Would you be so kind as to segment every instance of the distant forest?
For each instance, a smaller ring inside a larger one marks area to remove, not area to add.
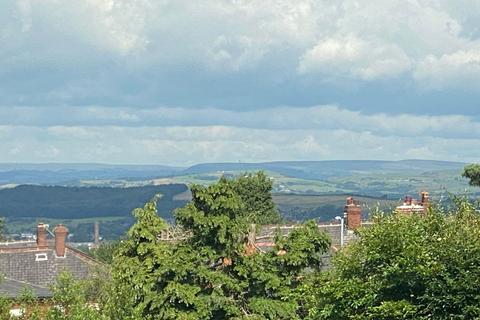
[[[166,185],[122,188],[98,187],[72,187],[50,186],[23,185],[13,188],[0,190],[0,216],[7,217],[35,217],[65,219],[73,219],[116,216],[130,216],[132,209],[142,206],[156,194],[161,193],[162,197],[158,204],[158,210],[161,215],[168,219],[172,210],[185,204],[186,200],[175,200],[174,196],[188,190],[187,186],[183,184],[170,184]]]
[[[165,185],[121,188],[107,187],[74,187],[52,186],[22,185],[9,189],[0,189],[0,217],[6,217],[6,231],[10,234],[35,232],[35,226],[39,221],[53,225],[60,223],[66,224],[70,231],[70,241],[77,242],[87,242],[93,240],[93,221],[100,221],[100,233],[103,238],[108,240],[117,239],[123,236],[134,220],[131,214],[132,210],[142,206],[157,194],[163,195],[157,203],[158,214],[167,220],[171,220],[173,212],[176,208],[182,207],[187,203],[188,195],[183,194],[189,188],[184,184],[169,184]]]

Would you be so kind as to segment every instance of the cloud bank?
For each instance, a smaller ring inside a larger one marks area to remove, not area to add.
[[[476,161],[480,145],[480,122],[464,115],[436,116],[414,116],[407,114],[395,116],[384,114],[365,114],[333,106],[317,106],[308,108],[282,107],[243,112],[217,109],[207,109],[163,108],[147,109],[96,107],[68,109],[69,121],[50,116],[55,108],[22,107],[11,109],[0,108],[0,151],[3,161],[11,162],[20,161],[25,162],[38,161],[132,163],[154,163],[188,165],[200,162],[238,161],[251,162],[278,160],[386,159],[393,160],[410,158],[461,161]]]
[[[460,90],[465,97],[478,96],[480,75],[480,1],[419,0],[413,1],[344,1],[282,0],[249,1],[209,0],[200,2],[181,0],[75,0],[64,2],[52,0],[39,1],[17,0],[0,3],[0,81],[3,100],[12,104],[81,105],[86,104],[152,106],[164,105],[212,106],[223,108],[238,108],[244,103],[260,102],[256,107],[289,104],[309,105],[341,102],[342,93],[352,100],[356,90],[393,92],[393,97],[401,97],[407,89],[413,99],[426,94],[432,102],[438,90]],[[361,97],[367,102],[386,103],[386,99],[371,97],[369,93]],[[276,89],[290,92],[274,98]],[[450,104],[445,104],[446,112],[454,110]],[[358,104],[349,108],[369,108]],[[423,101],[412,101],[417,107]]]
[[[306,160],[371,158],[386,159],[421,158],[478,161],[480,81],[480,1],[416,0],[326,1],[306,0],[207,0],[203,1],[171,0],[97,0],[45,1],[18,0],[0,2],[0,161],[51,161],[188,164],[205,161],[258,161],[288,159]]]

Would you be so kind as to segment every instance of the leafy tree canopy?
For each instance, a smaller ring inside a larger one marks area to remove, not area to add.
[[[5,220],[4,218],[0,218],[0,241],[4,241],[5,239]]]
[[[117,308],[116,318],[131,319],[189,319],[298,319],[304,311],[300,296],[295,294],[304,279],[321,268],[321,256],[329,249],[329,239],[311,222],[297,229],[286,238],[278,237],[276,250],[263,254],[247,251],[246,239],[252,223],[260,220],[255,217],[263,212],[253,206],[256,201],[263,204],[266,212],[273,213],[273,207],[268,204],[269,196],[257,196],[254,201],[238,190],[242,190],[253,197],[256,189],[269,191],[266,177],[262,174],[241,177],[237,180],[220,179],[217,183],[207,187],[192,186],[193,201],[176,212],[177,224],[192,234],[187,240],[168,243],[160,241],[158,235],[168,227],[156,213],[155,202],[148,203],[145,207],[134,212],[138,221],[131,229],[115,257],[113,274],[117,292],[125,293],[119,296],[123,308]],[[262,183],[251,188],[246,185],[248,179]]]
[[[310,308],[310,318],[315,319],[476,319],[480,318],[480,242],[480,218],[473,205],[464,200],[456,199],[456,208],[447,214],[436,208],[424,216],[418,215],[379,215],[374,218],[374,226],[360,230],[360,240],[352,244],[335,258],[332,270],[329,274],[319,276],[307,291],[315,295],[316,306]]]
[[[93,248],[87,251],[86,253],[90,255],[94,258],[104,263],[111,264],[113,260],[113,257],[117,249],[119,248],[120,244],[120,240],[115,240],[117,241],[109,241],[101,242],[99,246],[97,248]]]
[[[234,186],[234,190],[239,196],[243,202],[245,207],[244,209],[250,216],[249,218],[254,222],[260,224],[275,224],[281,222],[281,217],[273,201],[271,191],[272,191],[273,183],[271,179],[263,172],[259,172],[255,174],[246,173],[231,182]]]
[[[472,165],[467,165],[464,169],[464,173],[463,171],[462,176],[469,179],[469,184],[473,186],[479,186],[480,188],[480,164],[470,164]]]

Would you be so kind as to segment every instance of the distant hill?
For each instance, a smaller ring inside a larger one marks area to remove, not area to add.
[[[211,163],[195,165],[181,172],[183,174],[198,174],[223,171],[227,172],[232,171],[241,171],[266,170],[274,172],[290,177],[306,179],[320,180],[335,177],[366,173],[412,173],[430,171],[461,170],[465,165],[465,163],[441,161],[418,160],[385,161],[371,160],[338,160],[334,161],[287,161],[256,163]]]
[[[237,175],[247,171],[264,170],[273,177],[275,193],[315,194],[356,194],[382,198],[397,199],[407,194],[415,195],[422,190],[428,190],[435,196],[439,197],[446,192],[474,194],[480,191],[468,185],[468,181],[460,176],[466,163],[441,161],[417,160],[389,161],[347,160],[345,161],[289,161],[258,163],[221,163],[201,164],[188,168],[174,177],[173,181],[185,183],[210,183],[222,175],[231,176]]]
[[[159,215],[170,221],[174,209],[185,205],[189,199],[188,185],[192,183],[209,184],[218,180],[221,176],[232,177],[248,172],[263,170],[270,176],[273,182],[274,199],[283,216],[288,220],[320,219],[329,220],[342,213],[346,195],[354,195],[369,207],[379,204],[383,208],[394,206],[406,193],[415,196],[422,190],[430,191],[433,201],[442,198],[447,191],[459,194],[479,195],[480,188],[469,187],[467,180],[460,176],[465,163],[421,160],[387,161],[286,161],[259,163],[210,163],[196,165],[188,168],[148,165],[144,166],[126,165],[80,164],[0,164],[0,216],[6,217],[8,232],[15,233],[32,231],[39,220],[48,223],[65,223],[69,225],[75,241],[91,241],[94,221],[101,221],[102,236],[108,239],[121,237],[134,221],[130,214],[133,209],[141,206],[159,192],[164,195],[158,204]]]
[[[414,194],[421,190],[428,190],[435,194],[440,194],[446,191],[458,193],[473,193],[479,191],[469,187],[467,181],[460,176],[465,163],[441,161],[419,160],[386,161],[372,160],[340,160],[338,161],[285,161],[258,163],[208,163],[195,165],[187,168],[151,165],[60,164],[0,164],[0,189],[20,184],[31,184],[65,186],[137,187],[152,185],[178,183],[189,184],[193,183],[208,184],[217,180],[221,175],[233,176],[247,172],[263,170],[274,179],[274,191],[278,193],[323,194],[345,194],[352,193],[377,197],[387,197],[395,199],[407,193]]]
[[[35,164],[0,164],[0,185],[15,184],[71,185],[80,185],[82,180],[125,180],[130,181],[169,177],[227,172],[250,171],[262,170],[274,172],[292,178],[316,180],[323,180],[333,177],[342,177],[354,174],[391,173],[412,173],[438,171],[460,171],[466,163],[441,161],[419,160],[386,161],[368,160],[337,160],[335,161],[286,161],[255,163],[208,163],[195,165],[187,168],[157,165],[118,165],[96,164],[63,164],[59,163]]]
[[[117,165],[95,164],[59,164],[55,163],[39,164],[10,164],[0,164],[0,185],[4,184],[32,184],[55,185],[78,185],[81,180],[137,180],[150,179],[154,177],[172,176],[184,170],[184,168],[156,165]]]

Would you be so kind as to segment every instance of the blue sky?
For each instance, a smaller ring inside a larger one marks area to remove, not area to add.
[[[0,162],[73,162],[152,163],[186,165],[201,162],[244,161],[360,159],[432,159],[474,162],[480,159],[480,0],[373,0],[365,1],[343,0],[215,0],[82,0],[56,1],[13,0],[0,2]]]

